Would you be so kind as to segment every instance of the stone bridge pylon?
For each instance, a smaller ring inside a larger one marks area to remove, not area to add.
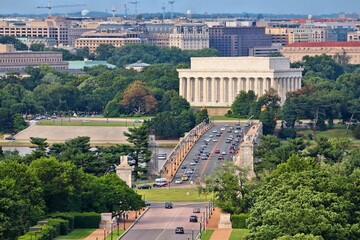
[[[255,177],[254,166],[254,147],[260,143],[260,136],[262,135],[262,131],[263,127],[261,122],[258,123],[253,125],[249,128],[249,129],[244,135],[243,140],[240,145],[238,150],[238,154],[233,157],[234,164],[242,169],[246,169],[248,171],[247,174],[247,178],[250,180]]]

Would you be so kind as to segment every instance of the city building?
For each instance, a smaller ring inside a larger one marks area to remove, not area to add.
[[[272,44],[272,36],[265,34],[265,27],[234,27],[218,26],[214,26],[209,28],[209,41],[210,47],[218,50],[221,56],[229,57],[244,56],[249,56],[249,48],[260,47],[270,47]]]
[[[60,18],[46,18],[45,20],[23,21],[0,21],[0,36],[12,36],[20,38],[29,38],[34,39],[39,38],[43,40],[50,42],[54,42],[58,45],[68,45],[68,26],[70,22],[64,19]]]
[[[198,50],[206,48],[209,48],[209,31],[207,25],[199,23],[183,23],[181,24],[177,24],[173,27],[171,32],[169,35],[169,47],[177,47],[183,50]]]
[[[359,41],[360,43],[360,31],[355,31],[357,32],[351,32],[347,33],[347,41],[350,42],[355,42]]]
[[[64,70],[68,69],[68,62],[63,61],[62,57],[62,53],[56,52],[42,52],[20,51],[16,51],[12,44],[0,44],[0,73],[15,72],[20,72],[24,71],[26,67],[37,67],[41,65],[48,65],[58,70]]]
[[[98,31],[92,31],[83,33],[81,38],[77,38],[75,41],[75,48],[81,48],[88,47],[90,53],[94,53],[97,47],[101,44],[108,44],[112,45],[117,48],[129,44],[137,44],[144,43],[139,33],[135,32],[122,32],[107,30],[100,30],[102,31],[96,30]]]
[[[336,55],[344,55],[349,58],[349,64],[360,64],[360,42],[307,42],[309,43],[304,42],[302,43],[296,43],[290,44],[282,48],[280,51],[282,55],[289,58],[291,62],[301,61],[303,57],[307,55],[310,56],[315,56],[325,54],[333,57]]]
[[[127,69],[134,69],[134,70],[139,72],[143,70],[146,67],[150,66],[152,64],[149,64],[145,63],[140,60],[135,63],[129,64],[124,67]]]
[[[191,69],[177,69],[179,76],[179,94],[183,97],[193,106],[202,107],[230,107],[238,94],[242,90],[247,91],[252,90],[260,97],[271,88],[277,90],[281,99],[282,103],[285,101],[286,93],[301,88],[302,69],[294,69],[290,68],[290,62],[288,58],[280,57],[217,57],[199,58],[191,58]]]
[[[146,37],[149,44],[154,45],[160,47],[170,47],[169,36],[172,31],[174,26],[174,24],[170,23],[146,23],[145,22],[144,27],[146,30],[144,34],[144,37]]]

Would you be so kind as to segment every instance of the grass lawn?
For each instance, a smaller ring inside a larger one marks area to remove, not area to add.
[[[47,126],[104,126],[117,127],[115,126],[124,127],[129,126],[127,127],[140,126],[141,124],[142,123],[127,122],[129,123],[123,122],[111,122],[111,120],[108,121],[110,122],[104,121],[86,121],[86,122],[75,120],[71,120],[69,123],[68,119],[63,119],[63,121],[62,121],[58,119],[56,120],[43,120],[38,122],[38,125]]]
[[[69,235],[63,235],[59,236],[54,240],[81,240],[85,238],[90,235],[90,234],[96,230],[97,229],[75,229],[68,234]]]
[[[117,229],[116,229],[114,230],[113,231],[113,240],[115,240],[119,238],[125,231],[126,230],[119,230],[119,235]],[[111,240],[111,232],[106,238],[106,240]]]
[[[149,201],[160,202],[164,202],[168,201],[173,202],[199,202],[208,201],[212,198],[211,197],[210,195],[204,196],[206,195],[199,195],[196,189],[190,188],[183,189],[179,188],[162,188],[158,189],[140,189],[136,190],[138,194],[142,195],[145,200]]]
[[[229,240],[238,240],[245,239],[245,238],[247,235],[249,231],[248,229],[233,229],[230,236]]]
[[[335,128],[324,131],[315,131],[316,135],[319,135],[324,136],[330,138],[349,138],[353,139],[352,131],[350,128],[347,132],[346,127],[346,125],[334,125],[334,127]],[[313,136],[313,131],[311,130],[302,130],[297,132],[300,134],[302,134],[306,137],[309,135],[307,134],[312,134]],[[347,133],[346,135],[346,131]]]
[[[204,240],[210,240],[211,237],[214,231],[215,230],[206,230],[206,233],[201,235],[201,238],[199,239]]]

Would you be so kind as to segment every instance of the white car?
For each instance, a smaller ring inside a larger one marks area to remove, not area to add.
[[[221,154],[223,155],[226,155],[226,152],[224,151],[223,150]]]
[[[215,138],[214,137],[213,142],[217,142],[219,140]]]
[[[217,132],[216,128],[214,131],[213,129],[213,133],[217,133]]]
[[[227,128],[223,127],[222,126],[221,131],[225,131],[226,129]]]
[[[175,184],[182,184],[183,180],[182,182],[182,179],[176,179],[175,182]]]
[[[193,166],[197,164],[196,162],[190,162],[190,166]]]

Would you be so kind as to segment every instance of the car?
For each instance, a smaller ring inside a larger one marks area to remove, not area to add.
[[[206,155],[202,155],[201,158],[201,160],[207,160],[208,158],[208,156]]]
[[[234,149],[230,149],[229,153],[232,154],[236,153],[235,152],[235,150]]]
[[[176,179],[175,182],[175,184],[182,184],[183,180],[180,178],[181,179]]]
[[[221,135],[222,134],[218,133],[217,132],[216,137],[221,137]]]
[[[223,160],[225,158],[221,155],[219,155],[218,158],[218,160]]]
[[[216,128],[214,131],[213,129],[213,133],[217,133],[217,132]]]
[[[181,169],[186,169],[188,167],[185,165],[181,165]]]
[[[189,174],[191,174],[195,172],[191,169],[189,169],[185,172]]]
[[[229,124],[226,124],[225,127],[229,127]]]
[[[198,158],[194,158],[193,161],[193,162],[198,163],[199,161],[199,159]]]
[[[219,148],[218,150],[217,148],[215,151],[216,154],[219,154],[220,152]]]
[[[227,132],[230,133],[233,131],[230,129],[228,129]]]
[[[182,181],[188,181],[189,179],[189,177],[185,175],[184,174],[181,178]]]
[[[209,135],[209,138],[213,138],[215,136],[213,135]]]
[[[222,155],[226,155],[226,151],[222,151],[221,153]]]
[[[200,208],[194,208],[193,211],[193,213],[200,213]]]
[[[189,222],[198,222],[198,217],[195,215],[191,215],[189,219]]]
[[[224,131],[227,129],[223,127],[219,130]]]
[[[138,189],[150,189],[153,187],[151,185],[145,184],[140,186],[139,185]]]
[[[234,131],[235,134],[240,132],[237,130]]]
[[[218,142],[218,139],[214,138],[213,141],[214,142]]]
[[[10,140],[11,141],[16,140],[16,138],[12,136],[7,136],[9,137],[5,137],[5,140]]]
[[[134,120],[134,123],[141,123],[142,121],[138,119]]]
[[[230,139],[226,139],[225,143],[226,142],[227,143],[231,143],[231,140]]]
[[[175,232],[175,234],[184,234],[184,228],[182,227],[176,227]]]
[[[150,206],[152,204],[148,201],[145,201],[145,206]]]
[[[173,207],[173,206],[172,202],[165,202],[165,208],[168,209],[172,209]]]
[[[190,166],[194,166],[198,163],[195,162],[190,162]]]

